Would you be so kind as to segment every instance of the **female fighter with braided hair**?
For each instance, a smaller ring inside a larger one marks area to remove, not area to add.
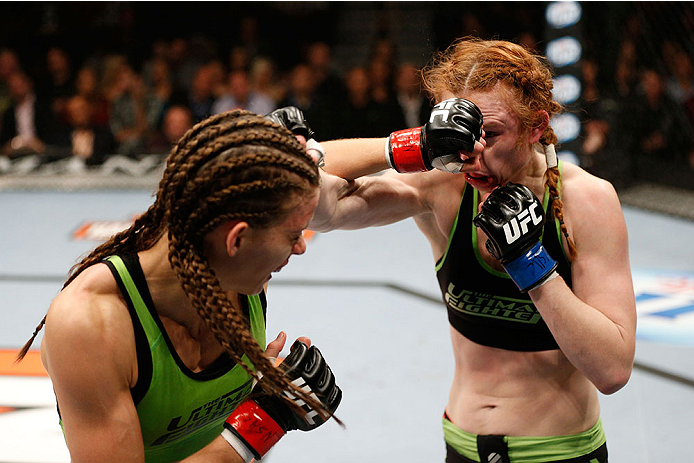
[[[102,244],[76,266],[44,318],[46,330],[41,349],[42,359],[54,385],[61,423],[73,462],[167,462],[171,461],[240,462],[262,457],[289,429],[310,430],[320,425],[336,410],[342,395],[327,364],[308,338],[299,338],[280,367],[275,369],[270,358],[280,353],[287,337],[283,332],[265,349],[265,289],[273,271],[280,271],[292,255],[306,251],[302,235],[318,201],[319,174],[314,160],[307,153],[304,140],[267,118],[237,110],[211,117],[189,130],[171,152],[153,205],[131,227]]]
[[[393,132],[388,139],[362,139],[325,142],[325,171],[320,202],[310,228],[318,232],[381,225],[412,217],[431,244],[442,295],[448,311],[455,362],[454,378],[443,421],[448,462],[544,462],[603,463],[607,461],[606,441],[600,418],[598,391],[610,395],[625,385],[631,373],[635,346],[635,303],[628,256],[627,233],[618,198],[611,185],[574,165],[557,162],[554,146],[557,139],[548,122],[561,108],[552,98],[552,75],[544,59],[511,42],[469,38],[458,40],[435,58],[422,74],[427,88],[436,104],[424,127]],[[378,176],[366,176],[389,168],[395,169]]]

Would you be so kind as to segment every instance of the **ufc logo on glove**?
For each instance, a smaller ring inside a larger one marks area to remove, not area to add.
[[[473,219],[473,223],[484,231],[488,238],[484,245],[492,257],[499,260],[507,273],[522,292],[534,289],[557,276],[557,263],[549,254],[540,242],[545,221],[544,211],[541,203],[529,188],[520,184],[510,183],[494,190],[482,205],[480,213]]]
[[[456,103],[457,99],[449,99],[435,105],[430,115],[429,123],[433,123],[436,117],[441,116],[441,122],[447,122],[451,107]]]
[[[523,235],[528,234],[528,223],[532,221],[532,225],[535,226],[542,222],[542,217],[538,215],[534,212],[539,203],[532,203],[529,208],[522,211],[517,217],[513,217],[511,220],[503,225],[504,232],[507,244],[510,244],[514,242]]]

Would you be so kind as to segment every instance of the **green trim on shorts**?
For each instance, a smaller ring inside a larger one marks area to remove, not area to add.
[[[508,446],[510,462],[515,463],[539,463],[557,461],[580,457],[589,454],[603,445],[606,441],[601,419],[598,419],[597,423],[589,430],[574,435],[556,436],[503,436]],[[465,431],[457,427],[449,420],[443,417],[443,426],[445,441],[455,450],[464,457],[477,462],[479,458],[477,447],[477,435]]]

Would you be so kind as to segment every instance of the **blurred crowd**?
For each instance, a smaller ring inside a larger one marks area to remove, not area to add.
[[[321,139],[356,137],[383,136],[401,127],[421,125],[429,113],[429,103],[421,93],[417,67],[407,63],[396,63],[392,45],[387,39],[375,44],[373,56],[364,66],[353,67],[343,76],[337,74],[332,65],[331,47],[325,42],[313,42],[306,47],[303,60],[281,74],[271,58],[253,55],[242,46],[231,47],[228,59],[216,58],[203,61],[189,51],[189,42],[183,37],[169,41],[159,40],[153,44],[151,56],[137,67],[123,54],[108,55],[98,62],[75,63],[68,50],[55,46],[45,53],[45,75],[31,76],[23,70],[16,52],[7,48],[0,50],[0,109],[2,113],[0,144],[4,156],[15,157],[30,153],[43,153],[49,158],[59,158],[72,155],[82,157],[90,164],[100,164],[110,153],[136,157],[146,154],[166,154],[186,130],[209,116],[235,108],[265,114],[279,107],[293,105],[302,109]]]
[[[582,91],[580,106],[582,111],[582,165],[619,186],[625,186],[637,179],[694,189],[694,4],[684,4],[676,17],[665,17],[662,13],[667,6],[648,3],[639,12],[622,18],[623,27],[617,27],[615,53],[609,56],[609,62],[599,57],[607,44],[593,43],[593,51],[581,61]]]
[[[29,153],[40,154],[50,160],[74,156],[82,158],[89,165],[100,164],[112,153],[135,158],[148,154],[166,154],[185,131],[204,118],[236,107],[263,114],[289,104],[301,108],[321,140],[354,137],[387,136],[392,130],[424,124],[430,110],[430,103],[422,92],[417,65],[402,60],[394,43],[386,36],[369,45],[370,52],[362,64],[344,70],[335,65],[332,44],[318,39],[302,45],[300,57],[289,66],[247,44],[229,45],[222,54],[197,54],[189,38],[181,37],[153,40],[145,46],[151,51],[142,59],[135,59],[127,53],[109,53],[77,60],[70,49],[56,45],[46,49],[41,68],[23,69],[23,58],[14,48],[0,48],[0,154],[14,159]],[[583,86],[580,104],[583,124],[579,159],[586,168],[623,186],[632,180],[656,175],[655,166],[665,165],[686,184],[694,171],[694,68],[692,40],[678,40],[665,36],[653,40],[652,30],[643,27],[643,18],[634,14],[625,20],[622,31],[616,33],[615,59],[607,66],[599,44],[589,44],[580,65]],[[513,39],[542,53],[543,38],[524,31]],[[464,34],[475,34],[486,39],[485,25],[468,15]],[[694,25],[694,14],[681,17],[682,24]]]

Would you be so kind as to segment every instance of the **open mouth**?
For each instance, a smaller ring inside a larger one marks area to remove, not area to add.
[[[465,173],[466,181],[474,187],[478,189],[487,189],[492,187],[496,183],[492,177],[486,175],[475,173]]]

